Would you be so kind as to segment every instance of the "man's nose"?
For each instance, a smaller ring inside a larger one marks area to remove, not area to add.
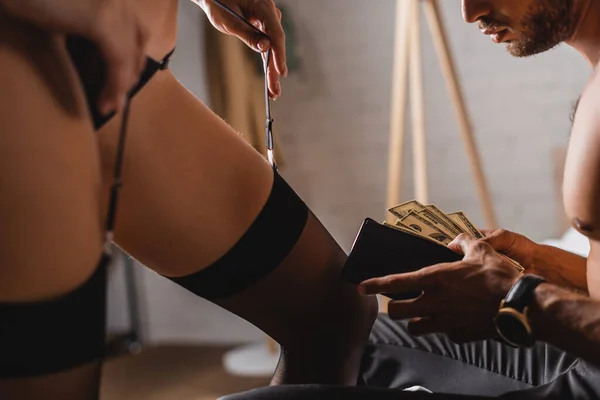
[[[484,17],[491,14],[492,0],[462,0],[462,11],[464,20],[468,23],[472,23],[476,22],[479,18]]]

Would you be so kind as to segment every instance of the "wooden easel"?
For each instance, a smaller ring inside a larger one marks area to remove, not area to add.
[[[496,228],[497,224],[470,123],[456,73],[440,12],[438,0],[396,0],[396,16],[394,58],[388,176],[387,209],[402,202],[401,190],[402,184],[402,168],[408,85],[410,75],[410,97],[412,117],[414,172],[416,200],[424,204],[429,204],[427,177],[425,110],[422,69],[421,16],[419,3],[423,4],[427,20],[453,105],[460,125],[462,137],[470,163],[488,229]],[[386,219],[392,218],[386,213]]]

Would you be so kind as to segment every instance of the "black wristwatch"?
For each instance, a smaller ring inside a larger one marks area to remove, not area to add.
[[[496,329],[499,336],[508,344],[515,347],[531,347],[535,342],[527,313],[529,305],[533,299],[535,288],[546,280],[536,275],[527,274],[521,277],[513,286],[502,301],[495,318]]]

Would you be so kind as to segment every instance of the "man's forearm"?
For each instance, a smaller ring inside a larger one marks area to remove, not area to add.
[[[600,302],[590,298],[550,284],[546,283],[539,286],[535,292],[535,299],[528,311],[535,338],[560,348],[565,351],[599,366],[600,366]]]
[[[581,256],[552,246],[544,245],[538,245],[532,256],[531,265],[525,266],[531,268],[531,271],[527,271],[544,277],[547,281],[562,287],[571,288],[588,294],[588,287],[586,273],[586,267],[587,259]]]

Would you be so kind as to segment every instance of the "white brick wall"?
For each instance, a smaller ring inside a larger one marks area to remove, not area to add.
[[[284,142],[288,165],[282,173],[308,203],[344,248],[348,249],[363,218],[369,216],[381,220],[384,214],[392,59],[394,0],[279,0],[290,8],[298,27],[305,70],[283,81],[284,95],[274,104],[275,132]],[[566,143],[568,137],[570,104],[576,98],[588,75],[587,66],[568,47],[529,60],[515,60],[480,34],[475,27],[463,24],[458,0],[442,0],[444,13],[469,108],[492,191],[499,220],[503,226],[540,239],[554,234],[554,204],[550,149]],[[141,304],[147,338],[152,341],[243,342],[263,339],[262,334],[253,326],[140,267]],[[424,25],[424,55],[431,200],[446,210],[463,209],[480,225],[483,221],[454,115],[427,31]],[[189,1],[181,0],[180,37],[172,71],[201,99],[206,99],[202,60],[201,28],[204,18]],[[109,329],[116,330],[127,328],[121,271],[117,270],[112,280],[109,305]],[[407,150],[405,198],[412,198],[411,159]]]
[[[282,172],[309,204],[344,248],[348,249],[363,218],[369,216],[379,220],[383,219],[385,206],[395,0],[279,0],[288,9],[297,26],[301,53],[305,67],[302,73],[291,76],[283,82],[283,95],[274,105],[275,130],[285,145],[288,167]],[[556,206],[553,190],[551,149],[568,141],[570,107],[587,79],[589,68],[573,50],[564,46],[546,54],[527,59],[515,59],[461,19],[460,0],[442,0],[442,10],[471,117],[499,222],[503,227],[521,232],[537,240],[556,235]],[[457,124],[426,24],[423,17],[423,45],[430,200],[448,211],[463,209],[480,226],[485,225]],[[404,197],[409,200],[413,195],[410,138],[406,145]]]

